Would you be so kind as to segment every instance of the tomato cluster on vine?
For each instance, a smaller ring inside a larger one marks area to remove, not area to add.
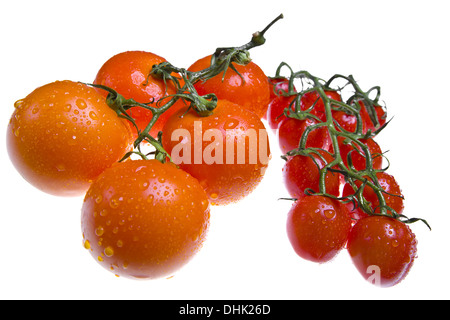
[[[362,276],[370,278],[367,269],[379,267],[379,283],[384,286],[395,285],[406,276],[414,260],[417,240],[405,222],[420,221],[403,216],[403,196],[397,182],[383,167],[385,157],[375,137],[387,123],[386,112],[378,103],[379,90],[362,91],[352,77],[335,76],[326,83],[306,72],[291,73],[289,77],[279,76],[280,70],[288,65],[282,63],[275,77],[268,77],[260,67],[250,59],[248,50],[265,43],[264,34],[282,15],[260,32],[256,32],[249,43],[239,47],[219,48],[212,54],[194,61],[189,68],[177,68],[160,55],[145,51],[129,51],[115,54],[101,66],[92,84],[70,81],[57,81],[41,86],[17,102],[8,126],[7,145],[11,160],[24,179],[41,191],[57,196],[83,196],[81,226],[84,246],[99,264],[116,275],[136,279],[154,279],[173,275],[196,255],[207,239],[212,208],[238,202],[254,191],[262,180],[271,156],[265,122],[276,133],[285,164],[282,173],[288,195],[295,200],[287,218],[287,234],[296,253],[305,259],[321,263],[332,260],[345,246]],[[355,88],[355,94],[345,99],[340,88],[332,88],[332,82],[344,79]],[[367,97],[373,91],[378,93],[374,100]]]
[[[406,277],[415,259],[417,248],[417,240],[407,224],[421,219],[410,219],[403,215],[404,207],[404,197],[395,177],[387,172],[388,166],[383,168],[385,156],[375,138],[388,123],[386,109],[379,104],[379,87],[375,87],[366,92],[362,90],[352,76],[347,77],[336,75],[326,82],[305,71],[295,73],[287,64],[281,63],[276,76],[268,80],[273,92],[266,116],[269,126],[277,135],[279,146],[285,160],[282,175],[287,192],[294,201],[287,218],[287,235],[294,250],[301,258],[318,263],[330,262],[343,249],[347,250],[354,264],[363,277],[371,282],[384,287],[394,286]],[[281,69],[287,67],[290,72],[289,76],[280,76]],[[344,88],[349,86],[353,88],[348,97],[344,97]],[[331,87],[338,80],[345,80],[344,85]],[[370,98],[371,92],[377,92],[376,98]],[[299,80],[301,90],[297,90],[295,85]]]

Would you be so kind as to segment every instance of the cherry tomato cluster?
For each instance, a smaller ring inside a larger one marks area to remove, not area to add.
[[[409,219],[403,215],[404,199],[397,181],[383,166],[385,157],[375,139],[377,135],[387,124],[387,110],[379,104],[379,87],[375,87],[366,92],[361,89],[352,76],[347,77],[336,75],[326,82],[305,71],[295,72],[286,64],[282,62],[275,77],[269,80],[273,92],[266,116],[270,128],[276,132],[285,163],[282,170],[285,187],[294,202],[288,214],[287,223],[287,235],[294,250],[301,258],[322,264],[333,259],[342,249],[346,248],[355,266],[366,280],[383,287],[397,285],[408,273],[416,257],[417,239],[407,224],[421,219]],[[282,68],[288,68],[290,76],[280,76]],[[302,89],[297,91],[295,84],[298,80]],[[332,88],[340,80],[345,82]],[[369,96],[376,92],[375,99]],[[354,90],[343,90],[350,87]]]
[[[270,157],[270,152],[266,129],[261,118],[266,113],[270,94],[266,75],[256,64],[250,61],[247,49],[263,44],[266,29],[254,34],[251,41],[242,47],[217,49],[215,53],[195,62],[188,69],[176,68],[159,55],[144,51],[130,51],[116,54],[101,66],[92,84],[70,81],[58,81],[41,86],[17,102],[8,126],[7,143],[10,158],[20,174],[31,184],[42,191],[57,196],[84,196],[82,207],[81,226],[84,246],[102,266],[116,275],[136,279],[152,279],[171,276],[195,256],[205,241],[210,225],[211,205],[226,205],[241,200],[255,189],[262,179]]]

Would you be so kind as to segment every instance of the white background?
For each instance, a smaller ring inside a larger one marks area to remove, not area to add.
[[[450,298],[448,239],[450,210],[448,203],[448,122],[450,115],[448,76],[450,72],[448,59],[449,1],[261,1],[146,1],[2,1],[0,5],[1,68],[0,175],[0,299],[446,299]],[[331,263],[319,265],[302,260],[293,253],[285,233],[285,219],[291,203],[277,199],[288,196],[281,181],[282,160],[274,136],[271,141],[273,157],[263,182],[254,193],[242,202],[226,207],[213,208],[209,236],[204,248],[194,260],[172,278],[153,281],[137,281],[117,277],[100,267],[81,244],[80,213],[82,198],[59,198],[43,194],[27,184],[13,168],[7,155],[4,135],[15,101],[25,96],[37,87],[56,80],[92,81],[101,65],[114,54],[129,50],[146,50],[161,55],[179,67],[187,67],[197,59],[213,52],[216,47],[241,45],[281,12],[285,17],[266,34],[267,44],[251,51],[252,59],[270,76],[281,61],[286,61],[296,70],[304,69],[325,79],[336,73],[353,74],[364,89],[380,84],[383,99],[393,120],[377,139],[391,162],[390,171],[400,184],[406,198],[406,216],[426,218],[433,227],[431,232],[421,222],[411,225],[419,241],[417,260],[406,280],[396,287],[383,290],[365,282],[354,267],[345,250]]]

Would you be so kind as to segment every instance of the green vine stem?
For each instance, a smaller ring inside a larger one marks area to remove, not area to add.
[[[126,99],[116,91],[103,85],[88,84],[88,85],[108,91],[106,102],[119,116],[127,119],[135,126],[138,131],[138,136],[134,143],[135,150],[126,154],[122,160],[123,161],[132,154],[137,154],[146,159],[147,155],[143,154],[140,147],[143,140],[149,143],[156,148],[155,154],[157,158],[163,161],[169,156],[161,144],[161,131],[158,135],[158,138],[152,137],[149,133],[151,129],[158,120],[160,116],[181,99],[192,108],[201,116],[207,116],[211,114],[215,108],[217,103],[217,98],[215,94],[199,95],[195,89],[194,84],[199,81],[205,81],[222,73],[224,77],[227,70],[230,68],[240,75],[233,64],[246,65],[251,61],[249,51],[251,49],[263,45],[266,40],[264,36],[267,31],[279,20],[283,18],[283,14],[280,14],[261,31],[255,32],[249,42],[239,47],[235,47],[217,48],[212,56],[210,66],[202,70],[196,72],[192,72],[185,69],[176,67],[167,61],[153,66],[151,71],[147,78],[147,82],[152,77],[163,80],[167,88],[167,81],[172,82],[177,89],[177,93],[146,104],[139,103],[131,99]],[[151,111],[152,117],[144,129],[140,130],[136,125],[134,120],[130,115],[128,111],[136,107],[144,108]]]
[[[308,189],[304,193],[311,195],[322,195],[343,201],[356,203],[364,212],[370,215],[382,215],[389,216],[407,223],[422,221],[431,229],[425,220],[418,218],[408,218],[387,205],[385,199],[385,192],[379,183],[376,173],[385,171],[388,167],[378,170],[374,169],[372,155],[368,147],[361,140],[373,137],[377,134],[386,126],[388,122],[381,126],[379,122],[375,109],[380,97],[380,87],[373,87],[367,91],[363,91],[352,76],[333,75],[327,82],[306,71],[294,72],[288,64],[282,62],[277,69],[275,77],[281,77],[281,71],[286,67],[289,71],[289,89],[281,94],[287,96],[295,96],[290,105],[284,112],[285,116],[299,119],[312,118],[316,120],[316,124],[307,127],[300,140],[297,148],[282,156],[286,160],[292,156],[299,155],[308,156],[315,162],[313,155],[318,156],[326,163],[319,152],[328,152],[334,159],[320,169],[319,192]],[[339,198],[326,192],[325,178],[328,172],[332,172],[343,175],[347,183],[351,185],[355,191],[352,195]],[[362,151],[366,160],[366,169],[358,171],[351,164],[351,159],[348,155],[348,166],[345,165],[340,153],[338,140],[340,136],[355,147],[354,152],[358,152],[356,146]],[[306,144],[309,134],[320,127],[326,127],[330,136],[333,149],[333,153],[326,150],[315,148],[306,148]],[[300,110],[300,100],[306,93],[316,91],[323,102],[325,107],[326,121],[322,121],[310,112],[315,108],[315,103],[307,110]],[[340,91],[341,89],[332,89],[331,83],[338,79],[344,79],[347,85],[353,86],[354,93],[346,102],[334,100],[326,95],[326,90]],[[347,131],[338,124],[333,118],[332,110],[340,110],[356,116],[357,124],[354,132]],[[360,111],[359,101],[363,101],[371,120],[376,128],[373,132],[369,130],[364,133]],[[371,207],[370,203],[364,198],[363,191],[366,186],[373,189],[379,201],[379,213],[375,213],[375,208]],[[300,79],[303,88],[307,82],[307,88],[297,92],[293,90],[295,79]],[[376,90],[376,97],[371,100],[370,95]],[[361,185],[356,185],[358,180]]]

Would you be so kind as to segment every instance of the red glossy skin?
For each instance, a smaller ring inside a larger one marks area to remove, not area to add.
[[[279,126],[280,122],[287,118],[284,114],[285,109],[290,108],[290,106],[294,98],[293,97],[277,96],[269,103],[266,117],[268,122],[269,127],[275,132],[276,132]]]
[[[115,165],[103,173],[92,185],[86,195],[82,208],[81,222],[84,245],[91,255],[101,266],[118,276],[136,279],[154,279],[171,276],[190,261],[202,247],[209,228],[210,208],[207,196],[197,180],[171,163],[163,164],[156,160],[130,160]]]
[[[387,114],[383,107],[382,107],[378,105],[375,106],[375,111],[379,122],[379,126],[375,127],[370,117],[366,107],[363,101],[359,101],[358,103],[361,109],[360,110],[361,117],[363,122],[363,132],[366,133],[369,129],[373,132],[380,128],[380,127],[386,123],[387,119]]]
[[[377,172],[377,178],[379,183],[382,188],[386,193],[383,193],[386,204],[388,206],[395,210],[399,214],[403,213],[404,208],[404,202],[402,193],[401,189],[399,185],[393,176],[388,174],[385,172]],[[363,193],[364,198],[371,203],[372,207],[375,211],[375,213],[379,213],[379,200],[376,194],[373,189],[368,186],[365,186]],[[353,188],[349,184],[345,184],[343,190],[343,196],[348,196],[354,193]],[[360,186],[362,184],[358,181],[356,184]]]
[[[324,158],[326,162],[323,161],[317,154],[312,154],[317,164],[309,157],[308,156],[298,155],[288,158],[282,170],[284,183],[287,190],[291,197],[298,199],[302,199],[306,196],[304,192],[308,187],[316,192],[319,192],[319,183],[320,173],[317,165],[322,168],[328,163],[332,161],[332,157],[326,152],[322,152],[321,154]],[[343,181],[343,176],[337,173],[331,172],[329,171],[326,175],[325,181],[327,193],[337,196],[340,196],[340,186]]]
[[[241,200],[253,191],[263,178],[270,156],[270,151],[267,134],[263,123],[255,114],[238,105],[225,100],[219,100],[211,116],[204,117],[200,116],[193,110],[188,111],[181,109],[168,120],[163,130],[163,145],[165,149],[179,166],[198,179],[207,193],[212,204],[219,205],[224,205]],[[239,151],[247,133],[255,133],[254,138],[246,140],[244,151]],[[241,160],[237,155],[245,155]],[[210,132],[215,135],[207,137]]]
[[[287,224],[287,234],[290,242],[294,250],[300,257],[313,262],[322,263],[327,262],[334,258],[343,248],[347,240],[351,227],[351,221],[346,207],[338,201],[327,197],[319,196],[309,196],[295,202],[288,213]]]
[[[325,122],[326,120],[325,106],[323,101],[319,94],[315,91],[311,91],[304,94],[301,99],[301,110],[306,110],[313,106],[312,114],[318,117],[321,121]],[[342,101],[340,94],[336,91],[326,90],[325,95],[329,98],[333,100]]]
[[[104,63],[98,72],[93,84],[100,84],[112,88],[127,99],[133,99],[140,103],[148,103],[154,101],[150,106],[157,107],[161,106],[156,102],[160,99],[176,93],[176,88],[174,84],[167,81],[167,87],[162,79],[157,79],[152,76],[148,77],[153,65],[167,61],[163,58],[150,52],[140,51],[126,51],[118,54],[112,57]],[[133,117],[139,129],[144,130],[152,117],[152,112],[140,107],[135,107],[130,110],[131,117]],[[162,114],[149,133],[155,138],[160,130],[161,131],[164,124],[168,117],[179,109],[185,106],[181,100],[176,103],[167,111]],[[106,97],[107,93],[105,90],[99,89],[97,90]],[[163,106],[170,99],[161,101]]]
[[[415,236],[409,227],[403,223],[390,217],[382,216],[369,216],[358,221],[353,227],[348,238],[347,249],[353,262],[357,269],[365,279],[373,283],[382,287],[390,287],[396,285],[406,277],[410,270],[415,260],[417,249],[417,241]]]
[[[352,144],[344,143],[345,139],[342,137],[338,137],[339,149],[344,164],[348,167],[348,155],[351,151],[351,161],[354,168],[359,171],[366,169],[366,159],[362,150],[361,147],[357,146],[357,150]],[[380,147],[376,141],[372,137],[367,139],[362,139],[361,142],[367,146],[372,157],[372,165],[375,170],[379,170],[382,169],[383,159],[381,155],[382,151]]]
[[[230,68],[226,72],[225,78],[222,80],[223,74],[220,74],[206,81],[200,81],[194,84],[195,88],[200,95],[205,95],[210,93],[214,93],[220,99],[228,100],[241,106],[246,109],[255,113],[259,118],[263,118],[267,111],[270,97],[269,87],[267,84],[267,77],[259,66],[253,62],[251,62],[244,66],[235,64],[234,65],[245,81],[243,82],[239,74]],[[188,68],[189,71],[199,71],[210,67],[211,56],[207,56],[197,61]]]
[[[302,120],[288,117],[284,119],[279,123],[278,130],[278,138],[279,146],[283,154],[285,154],[289,151],[299,148],[299,143],[307,127],[311,126],[318,123],[313,119],[309,118]],[[306,148],[310,147],[319,148],[326,150],[328,150],[331,144],[331,140],[328,131],[327,127],[321,127],[313,130],[309,133],[306,144]]]
[[[93,88],[83,84],[70,81],[57,81],[45,85],[36,89],[25,98],[16,102],[16,108],[9,122],[7,133],[7,149],[12,162],[20,174],[32,185],[42,191],[57,196],[79,196],[85,194],[93,180],[107,168],[122,158],[128,151],[132,150],[133,136],[128,122],[120,117],[111,109],[107,105],[104,98]]]

